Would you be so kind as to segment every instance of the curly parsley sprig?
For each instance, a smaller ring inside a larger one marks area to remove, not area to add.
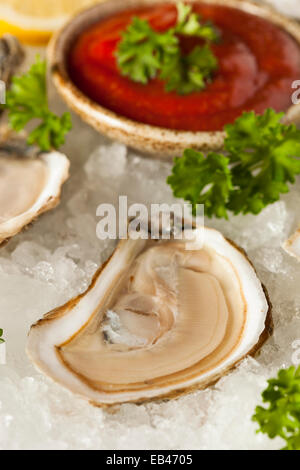
[[[254,415],[252,419],[259,424],[259,428],[257,432],[265,433],[272,439],[278,436],[286,441],[286,445],[283,450],[300,450],[300,367],[296,368],[293,366],[287,369],[283,369],[279,370],[277,377],[272,379],[268,380],[268,387],[263,391],[262,396],[263,402],[269,405],[265,407],[257,406]]]
[[[3,329],[0,329],[0,344],[4,343],[5,341],[3,338]]]
[[[147,84],[150,79],[157,77],[166,82],[166,91],[175,91],[180,94],[186,94],[204,89],[212,73],[218,66],[217,60],[207,43],[218,40],[218,33],[210,22],[202,23],[198,14],[192,12],[192,7],[180,2],[177,6],[178,17],[176,25],[164,32],[157,32],[150,25],[148,21],[135,17],[123,33],[116,52],[117,63],[122,75],[127,77],[136,82]],[[181,52],[179,35],[200,37],[207,42],[204,46],[197,45],[189,54],[185,55]]]
[[[28,143],[38,145],[42,151],[48,151],[53,148],[58,148],[65,142],[65,136],[72,127],[70,113],[66,112],[60,117],[50,111],[48,103],[46,79],[46,63],[37,56],[36,61],[31,67],[28,72],[19,77],[13,77],[11,88],[7,93],[6,98],[6,106],[8,109],[8,116],[11,127],[18,132],[24,129],[27,124],[34,119],[38,119],[41,123],[28,135]]]
[[[300,174],[300,132],[295,125],[285,125],[280,122],[284,113],[277,113],[272,109],[267,109],[263,115],[257,115],[253,112],[246,112],[232,124],[225,126],[226,136],[224,148],[224,154],[209,153],[206,157],[200,152],[186,150],[181,158],[176,158],[173,166],[172,173],[166,181],[172,188],[175,196],[186,200],[192,203],[194,212],[197,204],[205,204],[207,217],[217,217],[228,218],[228,211],[238,214],[258,214],[264,207],[279,200],[281,194],[289,192],[289,183],[294,183],[296,175]]]

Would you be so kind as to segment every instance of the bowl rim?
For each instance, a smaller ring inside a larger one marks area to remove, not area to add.
[[[157,156],[171,156],[187,147],[204,150],[220,150],[223,146],[225,135],[225,131],[197,131],[175,130],[143,123],[133,120],[115,112],[95,102],[81,91],[74,83],[69,76],[66,64],[67,52],[75,38],[88,27],[100,20],[119,12],[138,6],[144,7],[165,3],[177,3],[177,0],[126,0],[106,0],[93,6],[83,10],[72,18],[59,30],[55,33],[49,44],[47,54],[50,66],[50,73],[57,90],[69,107],[85,121],[101,133],[146,153],[157,154]],[[300,25],[294,20],[286,17],[269,5],[258,3],[254,0],[184,0],[188,3],[205,3],[232,7],[263,18],[278,26],[290,34],[300,46]],[[294,103],[287,110],[283,119],[285,123],[297,122],[300,118],[300,107]]]

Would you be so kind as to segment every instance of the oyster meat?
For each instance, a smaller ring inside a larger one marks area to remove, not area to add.
[[[68,176],[69,166],[69,161],[65,155],[55,151],[47,153],[37,154],[34,148],[28,147],[25,140],[19,137],[7,138],[7,136],[0,141],[0,244],[15,235],[42,213],[56,206],[59,200],[62,185]]]
[[[29,356],[39,369],[59,383],[97,405],[111,405],[124,402],[139,402],[160,398],[169,398],[197,388],[202,388],[214,382],[248,354],[255,353],[272,331],[271,310],[266,293],[253,267],[244,253],[216,230],[204,228],[204,246],[193,250],[189,249],[191,236],[198,242],[199,231],[190,229],[182,240],[172,239],[168,240],[132,239],[121,240],[110,259],[96,274],[87,291],[46,315],[31,328],[27,348]]]

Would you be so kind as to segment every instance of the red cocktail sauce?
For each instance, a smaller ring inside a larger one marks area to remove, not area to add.
[[[291,104],[292,82],[300,78],[300,49],[295,40],[285,32],[265,19],[231,8],[215,5],[207,5],[199,3],[193,7],[205,20],[210,19],[221,31],[221,42],[212,46],[213,50],[219,61],[219,67],[205,90],[182,96],[174,92],[169,93],[164,90],[164,83],[157,79],[152,80],[146,85],[139,84],[121,76],[116,64],[115,51],[122,32],[135,15],[148,20],[152,27],[158,30],[166,30],[176,23],[176,10],[174,6],[166,4],[145,9],[128,10],[95,24],[81,34],[75,42],[69,54],[69,73],[74,83],[89,97],[103,106],[119,114],[140,122],[172,129],[196,131],[210,131],[221,130],[225,124],[232,122],[244,111],[253,110],[261,114],[266,108],[271,107],[278,111],[286,110]],[[198,43],[198,39],[182,39],[182,47],[189,49]]]

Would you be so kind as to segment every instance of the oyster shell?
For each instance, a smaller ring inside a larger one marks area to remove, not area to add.
[[[15,235],[42,213],[51,209],[58,204],[62,185],[68,177],[69,166],[69,162],[66,156],[58,152],[53,152],[38,154],[35,148],[27,146],[26,141],[19,137],[11,138],[6,136],[0,139],[0,244]]]
[[[59,201],[61,187],[68,176],[69,162],[66,156],[58,152],[52,152],[40,154],[35,147],[28,146],[24,137],[16,136],[3,126],[0,131],[0,244],[4,241],[15,235],[42,213],[56,206]],[[7,85],[16,68],[22,63],[24,52],[19,42],[14,36],[4,35],[0,40],[0,80]]]
[[[17,38],[11,35],[7,34],[0,39],[0,80],[8,84],[11,77],[18,66],[22,63],[24,56],[24,51],[22,47]]]
[[[218,379],[249,353],[254,353],[266,340],[272,329],[270,307],[265,291],[245,254],[215,230],[206,228],[203,248],[189,251],[187,239],[169,240],[133,239],[121,240],[110,259],[96,274],[87,291],[46,315],[31,328],[28,340],[27,351],[31,359],[40,370],[67,388],[87,399],[93,404],[106,406],[124,402],[140,402],[160,398],[169,398],[194,389],[205,387]],[[199,235],[198,231],[190,229],[189,240],[191,235],[197,243]]]

